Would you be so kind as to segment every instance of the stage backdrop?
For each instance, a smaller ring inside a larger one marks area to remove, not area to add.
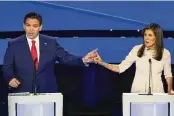
[[[18,31],[23,30],[23,19],[26,13],[34,11],[40,13],[43,17],[43,25],[44,23],[43,29],[46,30],[107,30],[111,29],[122,30],[135,30],[144,28],[145,25],[149,23],[159,23],[163,29],[168,30],[174,30],[173,22],[174,18],[173,12],[174,10],[174,2],[167,2],[163,1],[159,2],[153,1],[154,2],[148,1],[132,1],[128,2],[124,1],[119,2],[117,1],[100,1],[96,2],[92,1],[63,1],[45,2],[41,1],[21,2],[23,1],[13,2],[5,1],[0,3],[0,12],[1,16],[0,21],[0,31]]]
[[[81,37],[83,38],[57,38],[58,43],[63,47],[69,52],[75,55],[82,56],[86,55],[89,51],[96,49],[98,49],[99,54],[100,54],[104,61],[112,63],[117,63],[121,62],[135,45],[142,44],[143,40],[142,38],[100,38],[89,37],[85,38]],[[164,39],[164,45],[171,53],[172,59],[172,63],[174,63],[174,39]],[[4,55],[7,45],[8,39],[0,39],[0,60],[0,64],[2,64]]]

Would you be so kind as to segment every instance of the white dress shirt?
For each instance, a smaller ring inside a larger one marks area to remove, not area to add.
[[[40,53],[39,40],[39,35],[34,39],[30,39],[26,34],[26,36],[28,43],[30,51],[31,51],[32,44],[32,40],[36,41],[35,42],[36,50],[37,48],[38,61],[39,62]]]
[[[140,59],[137,55],[138,51],[142,45],[143,44],[133,47],[133,48],[123,61],[118,65],[120,70],[120,73],[124,72],[127,69],[135,62],[136,64],[136,70],[134,80],[132,85],[131,92],[145,93],[148,92],[149,78],[149,59],[151,59],[152,67],[152,75],[151,84],[152,92],[157,93],[162,93],[164,92],[162,80],[161,75],[162,75],[162,71],[164,71],[165,78],[172,77],[171,64],[171,59],[170,52],[166,49],[164,47],[163,55],[161,61],[158,61],[153,58],[153,50],[147,50],[147,48],[145,48],[144,54]]]

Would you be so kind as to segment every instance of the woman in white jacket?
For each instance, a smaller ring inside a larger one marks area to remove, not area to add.
[[[164,48],[163,43],[163,32],[161,28],[158,24],[150,24],[145,28],[143,29],[142,34],[144,40],[143,44],[134,46],[132,50],[130,52],[126,57],[119,65],[106,63],[102,61],[101,57],[99,55],[94,59],[95,63],[96,63],[105,67],[115,72],[121,73],[128,69],[135,61],[136,65],[136,71],[134,79],[131,90],[131,92],[142,93],[148,93],[149,83],[150,62],[152,68],[150,85],[152,93],[164,93],[164,90],[161,75],[162,75],[162,71],[164,71],[165,78],[167,82],[168,86],[168,94],[173,94],[171,93],[172,89],[172,81],[171,62],[171,57],[170,52],[166,49]]]

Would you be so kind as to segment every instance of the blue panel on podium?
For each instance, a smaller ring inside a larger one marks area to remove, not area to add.
[[[170,110],[169,112],[170,108],[170,103],[168,102],[148,102],[150,103],[144,102],[145,103],[141,102],[131,102],[130,106],[131,108],[130,107],[130,112],[131,116],[170,116]]]
[[[16,116],[56,116],[55,113],[55,103],[53,102],[48,103],[48,102],[46,103],[42,102],[44,103],[38,102],[40,103],[27,103],[23,104],[25,103],[19,104],[21,103],[16,103]]]

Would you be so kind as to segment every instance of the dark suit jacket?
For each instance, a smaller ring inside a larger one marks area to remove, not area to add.
[[[54,72],[54,65],[56,61],[61,62],[59,63],[64,63],[72,65],[84,65],[82,61],[82,58],[74,56],[70,54],[61,47],[57,42],[55,38],[40,34],[39,36],[40,52],[39,65],[38,69],[36,73],[36,83],[38,88],[41,93],[54,92],[58,92],[58,89]],[[32,81],[33,77],[34,65],[31,55],[28,43],[26,37],[26,35],[23,35],[19,37],[10,41],[9,42],[8,47],[5,54],[4,59],[3,67],[2,68],[4,77],[7,82],[7,83],[14,77],[16,77],[21,82],[21,86],[13,91],[16,92],[32,92]]]

